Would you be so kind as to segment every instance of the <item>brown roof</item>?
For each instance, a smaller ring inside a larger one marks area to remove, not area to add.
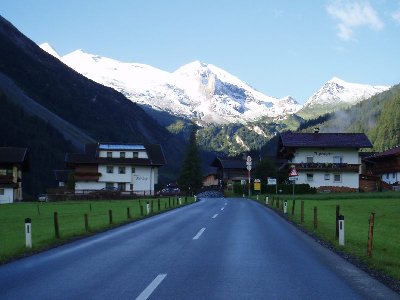
[[[85,153],[67,153],[65,160],[67,165],[76,164],[125,164],[145,166],[160,166],[165,165],[166,161],[162,150],[161,145],[143,145],[148,155],[148,158],[114,158],[98,157],[99,149],[99,144],[105,144],[103,143],[91,143],[85,145]],[[126,151],[133,151],[131,150],[120,149]]]
[[[373,155],[366,157],[364,159],[371,160],[377,159],[384,158],[392,156],[400,156],[400,147],[396,147],[394,148],[393,148],[383,152],[377,153]]]
[[[368,148],[372,147],[372,144],[364,133],[299,133],[285,132],[280,134],[281,143],[283,147],[294,148],[311,148],[315,147],[322,148]]]

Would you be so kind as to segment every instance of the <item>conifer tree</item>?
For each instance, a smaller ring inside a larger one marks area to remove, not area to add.
[[[186,154],[184,160],[182,164],[181,171],[178,180],[178,184],[181,189],[188,194],[197,192],[202,186],[202,180],[201,163],[198,148],[196,141],[196,135],[197,129],[194,124],[192,128],[188,145],[187,144]]]

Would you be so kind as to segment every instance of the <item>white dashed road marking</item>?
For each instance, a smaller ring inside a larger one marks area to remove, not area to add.
[[[149,298],[149,297],[163,280],[164,280],[167,275],[168,274],[159,274],[147,287],[136,299],[137,300],[145,300]]]
[[[202,227],[204,228],[200,229],[200,231],[193,237],[193,241],[194,240],[200,239],[198,238],[202,235],[206,228]]]
[[[211,218],[215,219],[218,215],[219,214],[216,214]]]

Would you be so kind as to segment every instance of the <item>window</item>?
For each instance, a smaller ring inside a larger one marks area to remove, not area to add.
[[[324,174],[324,180],[330,180],[330,174]]]
[[[132,192],[133,188],[133,184],[130,184],[130,189]]]
[[[125,174],[125,167],[121,166],[117,169],[119,170],[119,174]]]
[[[114,188],[114,184],[111,182],[106,182],[106,190],[113,190]]]
[[[338,164],[342,163],[342,157],[340,156],[333,156],[333,162],[334,164]]]
[[[120,158],[125,158],[125,152],[120,152]]]
[[[313,181],[313,174],[306,174],[307,178],[307,181]]]
[[[113,173],[113,166],[108,166],[106,167],[107,169],[107,173]]]
[[[0,189],[0,195],[4,195],[5,191],[4,193],[4,189]]]
[[[395,173],[392,173],[392,178],[395,178]]]
[[[118,183],[118,190],[123,191],[125,191],[125,183]]]
[[[133,158],[138,158],[139,154],[138,152],[133,152]]]
[[[386,174],[386,179],[389,179],[389,173]]]
[[[0,175],[13,175],[13,170],[11,169],[0,169]]]
[[[313,163],[313,156],[307,156],[306,158],[306,162],[309,163]]]
[[[334,182],[341,182],[341,174],[334,174]]]
[[[135,169],[136,168],[132,167],[132,173],[135,173]]]
[[[112,152],[107,152],[107,158],[112,158]]]

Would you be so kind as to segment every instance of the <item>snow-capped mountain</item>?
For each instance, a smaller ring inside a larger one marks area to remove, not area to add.
[[[304,105],[303,111],[324,107],[329,110],[333,110],[342,107],[353,105],[369,98],[390,88],[390,86],[375,86],[360,84],[346,82],[336,77],[334,77],[327,82],[316,92],[312,95]]]
[[[282,117],[297,112],[302,106],[296,100],[289,96],[281,99],[271,97],[257,91],[236,77],[221,69],[211,64],[206,64],[196,61],[183,66],[171,73],[147,65],[135,63],[126,63],[77,50],[64,56],[60,57],[48,43],[41,45],[42,49],[57,57],[64,63],[85,76],[97,82],[115,89],[123,93],[126,97],[139,104],[145,105],[180,116],[196,120],[202,123],[215,123],[219,124],[239,122],[244,123],[266,117]]]

